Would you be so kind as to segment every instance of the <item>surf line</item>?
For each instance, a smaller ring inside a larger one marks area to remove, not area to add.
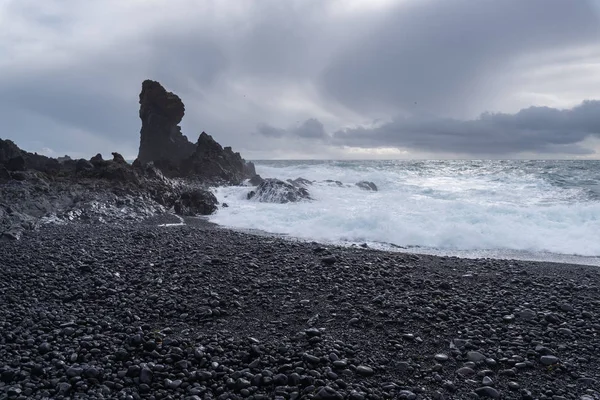
[[[178,218],[180,222],[176,223],[170,223],[160,224],[157,226],[162,227],[181,226],[182,226],[186,225],[184,220],[181,216],[174,214],[170,214]]]

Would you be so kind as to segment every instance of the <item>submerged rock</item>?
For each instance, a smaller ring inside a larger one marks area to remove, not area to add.
[[[302,200],[307,200],[311,199],[308,190],[302,187],[296,187],[286,182],[276,179],[265,179],[255,190],[250,192],[247,196],[248,199],[254,199],[260,202],[281,203],[296,202]]]
[[[356,183],[357,184],[355,185],[364,190],[371,191],[378,191],[378,189],[376,185],[372,182],[368,181],[361,181]]]
[[[288,182],[294,186],[299,187],[305,187],[309,186],[313,184],[313,182],[307,179],[300,177],[293,180],[289,179],[286,181]]]

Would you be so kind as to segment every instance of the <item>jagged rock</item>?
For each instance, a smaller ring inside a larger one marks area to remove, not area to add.
[[[98,153],[90,159],[90,162],[95,166],[99,166],[103,164],[104,162],[102,155],[99,153]]]
[[[176,202],[174,206],[175,212],[179,215],[185,216],[204,215],[208,215],[214,213],[217,209],[218,202],[214,194],[206,190],[200,189],[197,189],[182,193],[180,197]]]
[[[313,182],[307,179],[300,177],[293,180],[289,179],[287,181],[291,184],[297,187],[305,187],[313,184]]]
[[[113,161],[118,163],[127,164],[127,163],[123,156],[120,154],[116,152],[112,152],[113,157]]]
[[[155,162],[165,160],[176,164],[189,157],[195,152],[195,146],[181,133],[181,129],[178,125],[185,114],[185,106],[179,97],[173,93],[167,92],[159,82],[147,80],[142,83],[142,88],[139,98],[140,108],[139,115],[142,121],[141,136],[138,160],[142,163]]]
[[[202,132],[198,139],[196,146],[196,150],[193,155],[184,161],[182,169],[187,176],[192,176],[201,178],[204,180],[219,183],[223,183],[240,184],[247,176],[247,171],[255,169],[253,167],[249,167],[238,152],[233,152],[231,147],[222,148],[220,144],[216,142],[212,136]]]
[[[255,191],[251,191],[247,196],[248,199],[254,199],[260,202],[282,203],[295,202],[305,199],[310,199],[310,195],[307,189],[300,187],[296,187],[286,182],[276,179],[265,179],[256,189]]]
[[[378,189],[376,185],[372,182],[368,181],[361,181],[356,183],[357,184],[355,185],[364,190],[371,191],[378,191]]]

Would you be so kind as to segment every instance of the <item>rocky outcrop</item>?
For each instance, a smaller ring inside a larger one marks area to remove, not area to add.
[[[378,191],[378,189],[376,185],[372,182],[368,181],[361,181],[356,183],[357,184],[355,185],[364,190],[371,191]]]
[[[187,184],[167,178],[151,163],[144,166],[132,167],[116,152],[111,160],[105,160],[99,153],[90,160],[57,160],[24,151],[15,146],[10,146],[11,153],[4,151],[0,166],[0,237],[4,240],[18,240],[23,231],[36,229],[40,221],[65,223],[70,222],[82,222],[90,224],[107,223],[124,223],[140,220],[175,208],[184,215],[207,214],[215,212],[217,202],[213,194],[195,185],[193,191]],[[25,161],[25,170],[9,171],[5,165],[12,162],[15,153]],[[7,141],[0,140],[0,144],[5,145]]]
[[[202,131],[196,144],[196,149],[193,155],[183,162],[181,169],[185,176],[191,176],[200,178],[201,180],[219,183],[226,183],[239,184],[248,177],[256,175],[255,169],[253,164],[242,159],[241,155],[237,152],[233,152],[231,147],[223,147],[214,140],[212,136]]]
[[[276,179],[265,179],[255,190],[248,193],[247,199],[252,199],[260,202],[281,203],[297,202],[301,200],[310,200],[311,198],[307,189],[303,187],[296,187],[289,183]]]
[[[151,80],[147,80],[143,82],[139,100],[140,105],[139,116],[142,122],[140,143],[138,159],[143,164],[150,162],[169,164],[177,164],[192,155],[196,148],[181,132],[179,125],[185,113],[184,104],[176,94],[166,91],[160,83]]]
[[[177,95],[166,91],[157,81],[145,80],[142,85],[142,90],[140,94],[140,116],[142,123],[140,146],[138,157],[134,165],[143,165],[151,162],[169,176],[173,177],[192,178],[205,182],[220,184],[241,184],[244,179],[250,178],[256,175],[255,168],[253,164],[244,160],[239,153],[233,151],[231,147],[224,148],[205,132],[200,135],[196,144],[191,143],[181,132],[179,124],[185,113],[185,108],[183,103]]]
[[[126,222],[138,220],[172,209],[181,215],[208,215],[217,209],[217,201],[214,195],[202,187],[206,184],[240,184],[246,179],[257,176],[254,165],[246,161],[230,147],[224,148],[209,135],[203,132],[195,145],[182,134],[179,125],[186,109],[178,96],[165,90],[158,82],[148,80],[143,82],[140,97],[140,116],[142,123],[139,156],[131,166],[120,153],[112,153],[112,159],[104,159],[100,153],[89,159],[74,160],[67,156],[56,159],[22,150],[13,141],[0,139],[0,237],[18,239],[23,230],[34,229],[41,219],[64,222],[80,221],[88,223]],[[307,195],[299,192],[292,194],[281,194],[283,200],[290,201]]]

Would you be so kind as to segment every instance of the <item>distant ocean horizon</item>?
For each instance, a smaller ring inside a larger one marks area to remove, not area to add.
[[[478,258],[482,257],[548,261],[600,265],[600,161],[596,160],[257,160],[256,165],[257,173],[266,178],[293,179],[301,177],[315,182],[307,187],[314,200],[283,204],[263,203],[245,198],[251,187],[221,187],[213,189],[220,202],[226,202],[230,207],[221,208],[208,219],[222,226],[246,230],[255,230],[302,239],[346,245],[365,243],[372,248],[430,254]],[[365,191],[355,185],[358,181],[369,181],[377,184],[378,192]],[[326,180],[340,181],[342,186]]]

